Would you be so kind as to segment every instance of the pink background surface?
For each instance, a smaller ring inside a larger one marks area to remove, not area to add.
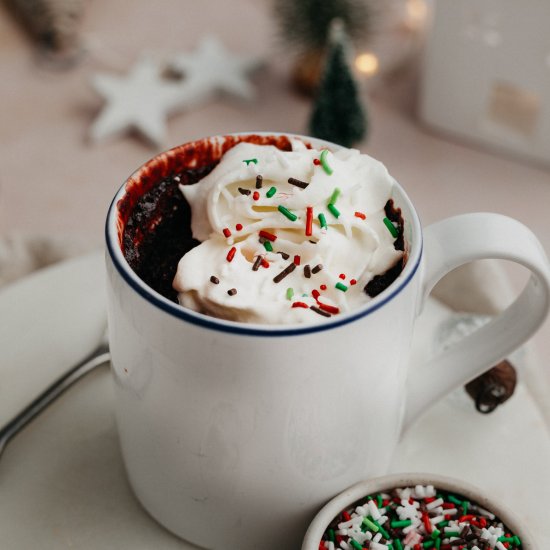
[[[50,235],[71,234],[97,246],[102,246],[104,215],[113,194],[132,171],[157,152],[136,137],[128,136],[94,145],[87,143],[87,131],[103,104],[89,84],[94,72],[126,72],[142,51],[165,54],[192,49],[206,32],[216,34],[235,52],[257,52],[268,60],[267,68],[253,78],[258,98],[248,104],[227,97],[168,119],[167,148],[198,137],[236,131],[259,130],[305,133],[311,103],[293,92],[288,83],[289,62],[286,52],[276,44],[269,2],[204,0],[199,3],[164,0],[159,2],[98,0],[87,3],[82,34],[89,53],[72,71],[51,71],[37,64],[30,41],[2,7],[0,17],[0,234]],[[550,249],[550,171],[482,151],[433,134],[418,123],[411,108],[415,79],[407,78],[372,88],[369,99],[371,134],[368,142],[357,147],[383,161],[409,193],[425,225],[450,215],[472,211],[493,211],[513,216],[530,227],[539,237],[548,253]],[[542,359],[550,355],[550,322],[534,338]],[[509,269],[518,290],[525,278],[521,270]]]

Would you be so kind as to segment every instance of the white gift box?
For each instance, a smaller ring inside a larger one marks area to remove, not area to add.
[[[550,2],[543,0],[438,0],[434,6],[433,24],[427,40],[420,98],[420,117],[428,125],[447,134],[466,139],[493,149],[516,154],[528,159],[550,164]]]

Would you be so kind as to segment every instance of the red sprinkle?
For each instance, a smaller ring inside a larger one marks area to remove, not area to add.
[[[295,255],[293,261],[295,265],[299,266],[300,264],[301,259],[299,255]]]
[[[258,199],[259,201],[260,195],[258,191],[257,191],[255,191],[252,196],[253,200],[257,201]]]
[[[263,237],[267,239],[272,242],[274,242],[277,238],[277,236],[273,234],[263,230],[260,230],[259,233],[260,237]]]
[[[231,230],[230,232],[229,228],[224,228],[223,231],[224,236],[227,238],[229,238],[231,235]]]
[[[320,286],[320,290],[325,291],[327,288],[328,287],[324,284],[323,284],[321,285]]]
[[[261,263],[262,267],[267,268],[271,267],[270,266],[269,262],[264,258],[262,258]]]
[[[305,234],[306,236],[310,236],[312,235],[313,213],[313,207],[309,206],[307,207],[306,208],[306,225]]]
[[[344,280],[346,279],[346,275],[342,273],[339,276],[340,279]]]
[[[350,282],[350,285],[355,285],[357,283],[356,279],[352,279],[348,282]]]
[[[317,300],[317,299],[320,295],[320,292],[318,290],[314,289],[314,291],[313,289],[311,293],[313,297],[313,298]]]
[[[433,530],[431,522],[430,522],[428,514],[424,513],[423,512],[422,518],[424,525],[425,528],[428,534],[431,534]]]
[[[241,231],[243,228],[242,224],[238,223],[237,225],[236,223],[236,229],[237,231]]]
[[[359,218],[364,220],[366,219],[366,215],[364,213],[360,212],[355,212],[354,215]]]
[[[464,515],[459,518],[459,522],[467,521],[471,521],[472,519],[476,519],[476,516],[470,514],[468,515]]]
[[[314,165],[320,165],[320,160],[316,158],[313,161]]]
[[[351,516],[350,515],[347,511],[343,511],[342,514],[343,517],[345,521],[349,521],[351,520]]]
[[[330,313],[334,314],[338,314],[340,311],[338,307],[333,306],[319,302],[318,301],[319,308]]]
[[[236,253],[236,247],[232,247],[229,251],[226,257],[227,261],[230,262],[232,261]]]
[[[298,301],[299,302],[295,302],[292,304],[292,308],[304,308],[309,309],[309,307],[306,303]]]

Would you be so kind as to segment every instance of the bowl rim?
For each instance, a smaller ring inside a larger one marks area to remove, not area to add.
[[[307,530],[303,540],[301,550],[318,550],[321,538],[327,526],[343,509],[371,493],[391,489],[397,487],[406,487],[418,485],[434,485],[436,488],[460,494],[496,515],[504,524],[520,538],[522,550],[535,550],[537,547],[532,535],[524,524],[520,524],[518,520],[509,509],[490,499],[482,489],[462,480],[444,475],[424,473],[411,473],[407,472],[381,476],[359,482],[349,487],[337,495],[325,504],[314,517]]]

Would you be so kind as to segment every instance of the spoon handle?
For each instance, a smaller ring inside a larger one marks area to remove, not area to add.
[[[61,376],[49,386],[20,412],[0,429],[0,456],[11,439],[16,435],[28,424],[52,403],[66,390],[91,371],[97,367],[107,363],[110,359],[110,355],[107,343],[102,343],[88,356]]]

